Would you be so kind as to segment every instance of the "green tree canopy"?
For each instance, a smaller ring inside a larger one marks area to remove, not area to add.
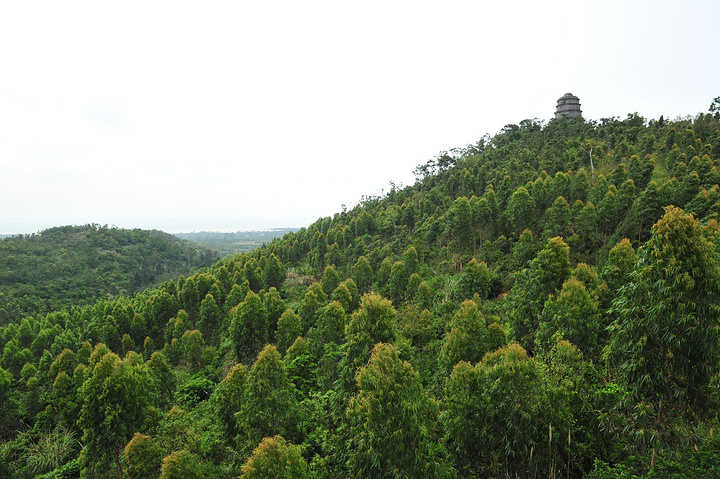
[[[369,293],[363,296],[360,309],[353,314],[345,329],[344,355],[341,366],[343,380],[346,391],[355,391],[355,377],[358,369],[366,364],[375,345],[380,342],[392,343],[397,336],[396,312],[390,301],[375,293]]]
[[[514,233],[518,237],[526,229],[533,229],[536,210],[536,205],[535,201],[526,188],[521,186],[516,189],[509,198],[505,214]]]
[[[438,406],[424,393],[418,374],[408,362],[400,360],[397,349],[389,344],[379,343],[374,346],[368,365],[360,369],[357,376],[359,394],[351,400],[346,413],[350,423],[350,447],[352,452],[348,466],[354,477],[369,478],[396,478],[441,477],[448,472],[447,467],[434,445],[437,440],[434,424],[438,413]]]
[[[148,367],[136,353],[129,353],[123,361],[113,353],[107,353],[96,364],[81,389],[82,406],[78,423],[83,433],[82,439],[84,446],[81,456],[84,477],[122,477],[122,469],[120,457],[124,447],[136,431],[140,430],[146,419],[148,410],[155,402],[155,381]]]
[[[555,295],[570,276],[571,268],[568,245],[559,236],[548,240],[546,245],[530,263],[529,268],[520,272],[517,277],[515,285],[510,293],[510,300],[512,305],[510,320],[516,339],[530,349],[534,348],[535,334],[539,326],[539,316],[548,297]]]
[[[653,431],[654,447],[658,447],[671,419],[678,416],[701,415],[708,412],[711,403],[709,393],[710,380],[718,371],[720,364],[720,264],[717,250],[703,228],[692,215],[684,213],[681,209],[671,206],[666,208],[664,216],[653,226],[650,240],[639,250],[637,264],[612,306],[618,317],[611,329],[610,342],[606,350],[619,379],[630,392],[628,399],[638,420],[637,427],[641,430]]]
[[[265,437],[254,450],[252,455],[242,467],[241,479],[302,479],[307,477],[307,465],[303,457],[301,447],[287,442],[280,434],[272,437]]]
[[[450,329],[444,338],[439,358],[440,364],[445,375],[449,375],[455,364],[461,361],[476,363],[480,361],[489,348],[487,337],[488,332],[484,316],[475,302],[467,299],[461,305],[449,325]]]
[[[369,291],[374,280],[374,273],[371,264],[365,256],[360,256],[357,260],[352,271],[352,278],[356,284],[360,294],[363,294]]]
[[[218,416],[227,440],[232,440],[241,432],[237,420],[237,413],[240,412],[243,402],[244,389],[247,377],[247,369],[241,362],[234,366],[223,380],[218,385],[213,392],[212,398],[216,405],[216,413]]]
[[[237,357],[240,361],[247,364],[252,361],[260,350],[266,343],[268,339],[267,334],[267,313],[260,297],[250,290],[243,302],[239,304],[232,314],[230,329],[230,334]]]
[[[458,284],[458,291],[459,299],[470,299],[477,293],[482,300],[487,299],[491,286],[491,273],[486,263],[482,262],[478,263],[474,257],[468,262],[460,276]]]
[[[555,429],[557,437],[567,437],[567,421],[563,419],[566,405],[556,402],[553,388],[548,381],[541,363],[528,356],[525,350],[518,344],[511,344],[487,355],[475,367],[464,361],[456,365],[445,387],[446,405],[447,411],[444,417],[446,429],[446,443],[458,466],[466,469],[470,474],[488,470],[493,477],[531,475],[537,472],[550,470],[552,443],[548,441],[549,426]]]
[[[200,479],[205,477],[198,457],[192,452],[185,450],[178,450],[163,458],[161,470],[160,479]]]
[[[239,415],[239,423],[247,436],[247,445],[253,446],[259,443],[262,438],[274,436],[278,434],[292,438],[297,430],[297,407],[292,384],[289,379],[278,350],[272,345],[268,345],[259,354],[249,373],[244,389],[243,402]]]
[[[536,344],[540,350],[549,351],[559,339],[568,340],[582,351],[584,356],[599,359],[601,354],[598,339],[601,333],[600,314],[597,301],[588,291],[584,284],[577,279],[571,277],[563,286],[557,297],[546,302],[540,318],[540,325],[537,333]]]
[[[293,310],[286,310],[281,316],[277,327],[276,338],[278,351],[283,355],[287,349],[298,337],[302,335],[303,329],[301,322],[301,318]]]

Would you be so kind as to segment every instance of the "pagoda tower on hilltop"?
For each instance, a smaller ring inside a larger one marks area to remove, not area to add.
[[[555,118],[566,117],[572,118],[577,117],[582,117],[582,113],[579,98],[570,93],[567,93],[558,99],[555,115]]]

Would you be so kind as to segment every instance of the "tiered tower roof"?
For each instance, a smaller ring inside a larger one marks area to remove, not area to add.
[[[582,113],[580,105],[579,98],[570,93],[567,93],[558,99],[555,115],[555,118],[566,117],[582,117]]]

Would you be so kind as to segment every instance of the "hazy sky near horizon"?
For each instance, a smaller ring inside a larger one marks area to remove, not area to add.
[[[414,183],[413,169],[442,151],[472,143],[508,124],[531,118],[551,119],[558,98],[568,91],[580,97],[585,118],[598,119],[636,112],[648,118],[688,116],[707,111],[712,99],[720,94],[720,58],[717,35],[720,1],[451,1],[302,1],[152,2],[4,2],[0,9],[0,233],[30,233],[58,225],[94,223],[160,229],[171,232],[306,226],[318,218],[355,206],[363,195],[380,195],[393,181],[400,186]]]

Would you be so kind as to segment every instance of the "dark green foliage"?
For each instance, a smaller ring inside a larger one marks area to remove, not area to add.
[[[374,345],[380,342],[391,343],[397,338],[396,312],[390,301],[374,293],[370,293],[363,296],[360,309],[352,315],[345,329],[344,357],[341,366],[344,387],[349,393],[356,390],[355,377],[359,368],[365,365],[369,359]]]
[[[213,393],[213,398],[216,404],[216,413],[220,420],[225,435],[228,440],[232,440],[241,432],[237,420],[237,414],[242,408],[244,389],[247,376],[247,368],[241,363],[235,365],[224,379],[218,384]]]
[[[317,290],[308,289],[304,296],[300,305],[300,313],[305,331],[307,330],[316,324],[318,313],[324,301],[321,295],[323,291],[319,291],[320,295]]]
[[[204,337],[211,338],[215,335],[215,332],[220,325],[223,315],[215,300],[214,296],[208,293],[202,301],[200,305],[199,313],[198,326],[200,331]]]
[[[344,341],[345,328],[347,315],[342,305],[338,301],[333,301],[320,311],[318,321],[316,327],[308,333],[309,346],[315,356],[319,358],[323,356],[326,346],[331,345],[336,346],[342,344]]]
[[[482,262],[478,263],[474,257],[465,267],[459,278],[457,299],[461,300],[470,299],[477,294],[479,298],[484,300],[488,298],[491,286],[491,273],[486,263]]]
[[[186,330],[180,339],[179,344],[184,362],[191,370],[196,371],[202,366],[202,355],[205,344],[201,331],[196,330]]]
[[[345,286],[350,293],[351,297],[351,301],[349,307],[348,312],[353,312],[359,307],[361,295],[356,284],[352,278],[348,278],[342,282],[340,286]]]
[[[82,406],[78,423],[83,433],[82,439],[84,446],[81,456],[84,477],[106,477],[121,476],[120,455],[125,445],[136,431],[142,427],[146,420],[148,410],[155,402],[155,382],[150,370],[139,355],[131,353],[123,360],[113,353],[107,353],[100,358],[82,387],[80,394]]]
[[[626,406],[635,419],[634,428],[644,443],[658,449],[667,436],[674,434],[671,423],[678,418],[703,416],[711,411],[710,380],[717,374],[720,363],[720,264],[717,247],[712,243],[707,231],[692,216],[673,206],[667,208],[664,217],[653,227],[651,238],[638,252],[638,262],[630,277],[630,282],[622,288],[612,307],[619,317],[612,326],[610,340],[606,350],[619,379],[629,392]]]
[[[476,363],[480,361],[486,352],[490,350],[487,337],[488,333],[485,319],[477,304],[473,301],[467,300],[462,303],[459,310],[454,316],[449,325],[449,330],[445,336],[440,354],[440,365],[445,376],[449,375],[455,365],[461,361]]]
[[[346,284],[341,284],[333,291],[330,299],[341,304],[344,310],[349,311],[353,310],[354,303],[354,299],[352,294],[348,288]]]
[[[64,371],[60,371],[52,383],[52,391],[49,400],[48,412],[51,412],[54,416],[56,423],[70,429],[75,428],[80,413],[80,409],[82,405],[82,397],[79,393],[79,386],[81,386],[82,375],[76,378]],[[13,417],[9,415],[6,417]]]
[[[274,339],[274,334],[277,327],[278,321],[283,313],[286,311],[286,305],[280,294],[276,288],[272,287],[263,295],[263,303],[267,312],[268,332],[268,339]]]
[[[157,464],[167,474],[172,474],[171,477],[181,477],[185,474],[192,477],[198,474],[202,477],[221,477],[220,470],[216,465],[222,458],[228,455],[221,428],[217,425],[211,404],[207,400],[187,409],[182,409],[176,406],[167,413],[156,418],[157,423],[154,428],[152,438],[162,448],[161,461]]]
[[[11,397],[11,388],[13,380],[13,375],[0,367],[0,411],[6,419],[0,422],[0,436],[4,439],[10,437],[11,433],[11,429],[14,423],[13,419],[17,419],[14,405],[12,404]]]
[[[175,399],[177,403],[189,407],[194,406],[203,401],[207,400],[211,395],[215,387],[215,383],[210,379],[206,375],[202,370],[186,378],[178,383]]]
[[[268,338],[267,313],[260,297],[250,290],[243,302],[239,304],[231,314],[230,336],[232,340],[236,356],[238,360],[246,364],[252,362],[256,355],[267,342]]]
[[[290,380],[293,384],[300,397],[306,397],[310,395],[316,387],[317,383],[317,361],[316,356],[311,353],[308,342],[302,337],[298,337],[293,344],[289,347],[285,356],[286,371]]]
[[[518,240],[513,247],[513,257],[518,268],[523,268],[527,266],[529,262],[537,256],[538,248],[534,235],[531,230],[526,229],[521,234]]]
[[[419,272],[419,256],[417,250],[414,246],[410,246],[403,254],[403,262],[406,267],[407,274],[411,275]]]
[[[66,347],[55,359],[50,366],[49,373],[49,377],[54,378],[61,372],[64,372],[70,376],[78,363],[75,353]]]
[[[278,351],[284,355],[286,351],[298,337],[302,335],[303,331],[300,317],[293,310],[286,310],[283,314],[278,322],[277,331],[275,335],[277,344]]]
[[[555,428],[555,445],[567,437],[567,419],[563,417],[566,405],[560,402],[540,363],[528,356],[523,348],[515,343],[485,356],[475,367],[464,361],[456,365],[445,387],[447,410],[445,418],[448,449],[454,457],[458,468],[479,472],[487,468],[494,477],[505,475],[512,476],[550,470],[558,449],[553,444],[550,431]]]
[[[682,446],[675,451],[668,451],[658,458],[655,467],[649,468],[647,464],[642,462],[639,457],[629,457],[624,463],[610,464],[600,460],[596,460],[592,471],[584,477],[591,479],[702,479],[720,476],[720,456],[718,452],[720,445],[717,434],[713,434],[699,444]]]
[[[400,359],[396,348],[390,344],[378,343],[374,348],[367,365],[359,370],[357,377],[358,395],[351,400],[347,410],[347,416],[350,423],[350,458],[348,466],[354,477],[367,478],[385,478],[444,477],[449,476],[448,468],[434,444],[438,438],[435,426],[438,411],[437,404],[428,397],[422,389],[418,374],[410,364]]]
[[[421,276],[414,272],[409,278],[406,293],[407,302],[412,302],[420,305],[427,308],[428,301],[424,296],[425,292],[424,290],[427,286]]]
[[[393,263],[388,257],[383,259],[377,272],[377,284],[381,291],[386,291],[387,289]]]
[[[245,299],[247,295],[250,290],[249,282],[245,280],[240,284],[234,284],[231,289],[227,297],[225,305],[226,310],[229,311],[233,308],[239,305]]]
[[[662,214],[663,201],[658,190],[658,184],[654,181],[649,184],[645,190],[640,196],[638,200],[636,214],[639,221],[638,240],[643,241],[649,237],[648,232],[651,226],[659,219]]]
[[[154,340],[159,341],[161,328],[167,325],[168,321],[172,318],[180,315],[180,306],[175,296],[163,291],[152,295],[145,301],[144,306],[143,315],[147,323],[147,335],[153,338]],[[182,334],[184,330],[178,333]]]
[[[158,398],[158,405],[163,408],[169,405],[175,391],[176,384],[176,380],[174,372],[167,361],[166,357],[161,352],[153,352],[147,364],[155,381]]]
[[[405,300],[409,277],[408,271],[405,265],[402,261],[396,261],[392,266],[388,280],[388,289],[394,304],[399,305]]]
[[[558,236],[561,237],[567,237],[570,224],[570,216],[571,214],[570,207],[566,199],[562,196],[558,196],[550,208],[547,209],[542,220],[545,237],[550,238]]]
[[[243,394],[243,402],[238,417],[239,424],[246,437],[243,443],[251,448],[260,442],[262,438],[277,435],[282,435],[288,437],[294,437],[298,426],[297,422],[298,418],[297,406],[292,384],[289,379],[279,353],[274,346],[268,345],[259,354],[248,375]]]
[[[472,243],[473,224],[470,203],[467,197],[461,197],[456,199],[447,212],[446,219],[447,234],[452,240],[457,251],[462,251],[468,248]]]
[[[76,457],[80,448],[75,433],[61,428],[31,437],[31,434],[23,435],[16,445],[22,447],[21,459],[23,463],[19,469],[4,471],[1,465],[0,470],[8,473],[3,477],[21,478],[27,477],[48,479],[55,478],[68,478],[79,477],[80,473],[79,462]],[[5,451],[11,448],[15,446],[11,443],[6,443]],[[0,460],[0,465],[4,461]]]
[[[280,288],[281,285],[285,278],[286,274],[285,268],[279,258],[275,254],[271,254],[269,258],[266,261],[264,270],[265,284],[267,288]]]
[[[597,252],[597,247],[602,243],[597,233],[598,227],[598,213],[593,203],[589,202],[581,207],[575,216],[574,233],[567,241],[573,245],[574,252],[576,257],[583,261],[592,262]],[[578,207],[582,205],[575,203]]]
[[[36,234],[15,236],[0,240],[0,289],[4,305],[0,309],[0,325],[19,320],[24,315],[48,312],[66,307],[88,305],[101,298],[132,294],[203,267],[209,266],[219,257],[207,249],[192,245],[160,231],[128,230],[94,224],[82,226],[66,226],[48,229]]]
[[[309,343],[300,335],[287,350],[285,358],[286,361],[290,362],[303,355],[310,353]]]
[[[335,289],[340,283],[341,279],[339,274],[334,265],[329,265],[331,266],[326,267],[322,277],[321,283],[322,290],[326,296],[330,296]]]
[[[534,227],[536,212],[536,205],[535,200],[531,197],[526,188],[521,186],[510,196],[505,214],[512,230],[517,237],[526,229],[533,229]]]
[[[546,303],[540,317],[540,324],[537,332],[536,345],[538,349],[547,351],[552,348],[558,339],[564,339],[579,347],[584,356],[596,359],[600,358],[600,351],[598,339],[602,332],[600,322],[600,313],[597,300],[590,294],[584,284],[575,278],[571,278],[563,284],[563,286],[556,299],[549,299]]]
[[[408,305],[398,310],[398,324],[403,336],[411,341],[412,345],[418,348],[426,348],[439,334],[439,323],[432,313],[426,309],[421,309],[412,305]]]
[[[534,348],[535,334],[539,326],[539,316],[546,300],[557,293],[566,279],[570,276],[569,246],[560,238],[556,237],[548,240],[546,245],[530,263],[529,268],[520,272],[517,277],[515,285],[510,293],[511,306],[510,315],[510,322],[514,330],[515,338],[530,349]]]
[[[636,259],[636,254],[629,240],[625,238],[611,249],[606,262],[602,271],[602,277],[612,292],[618,291],[623,286],[627,284],[630,279],[630,274],[635,267]]]

